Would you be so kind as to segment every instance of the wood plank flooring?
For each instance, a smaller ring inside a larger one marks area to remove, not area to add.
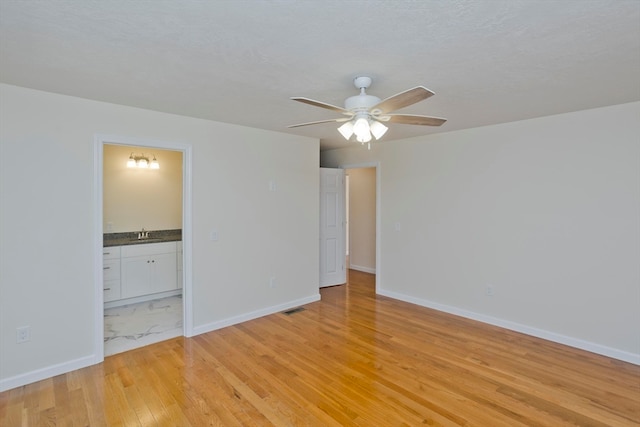
[[[188,339],[181,337],[106,358],[105,363],[0,393],[0,426],[8,426],[319,426],[416,426],[420,425],[465,426],[640,426],[640,367],[406,303],[375,295],[373,275],[351,271],[348,285],[322,289],[322,301],[304,306],[305,310],[289,315],[279,313]]]

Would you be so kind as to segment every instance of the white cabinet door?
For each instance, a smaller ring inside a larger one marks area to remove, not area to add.
[[[151,281],[150,286],[153,293],[173,290],[177,289],[176,253],[153,255],[151,258]]]
[[[149,256],[139,256],[133,257],[122,258],[121,270],[122,272],[121,297],[124,298],[129,298],[153,293],[150,284],[151,260]]]
[[[345,283],[346,279],[345,260],[346,262],[344,221],[345,213],[345,204],[344,169],[320,168],[320,283],[320,287],[330,286]]]
[[[175,241],[171,244],[162,243],[158,244],[139,245],[123,250],[123,256],[121,260],[122,281],[121,286],[121,299],[130,298],[178,289],[176,248]]]

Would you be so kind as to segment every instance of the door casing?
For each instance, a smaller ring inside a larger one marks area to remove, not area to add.
[[[188,337],[193,336],[192,271],[192,145],[183,143],[154,140],[119,135],[98,134],[94,136],[94,280],[95,287],[94,306],[94,364],[101,363],[104,359],[104,315],[103,286],[103,258],[102,254],[103,244],[103,151],[104,144],[137,146],[178,151],[183,153],[183,201],[182,212],[183,270],[183,334]]]

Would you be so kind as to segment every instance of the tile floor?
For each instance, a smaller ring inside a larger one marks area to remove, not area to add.
[[[183,318],[182,314],[183,308],[181,295],[112,308],[104,310],[104,339],[105,343],[104,355],[108,356],[183,335]]]

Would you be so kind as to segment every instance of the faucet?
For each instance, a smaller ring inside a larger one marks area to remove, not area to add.
[[[145,239],[149,237],[149,233],[147,230],[146,232],[143,226],[141,233],[140,231],[138,234],[138,239]]]

